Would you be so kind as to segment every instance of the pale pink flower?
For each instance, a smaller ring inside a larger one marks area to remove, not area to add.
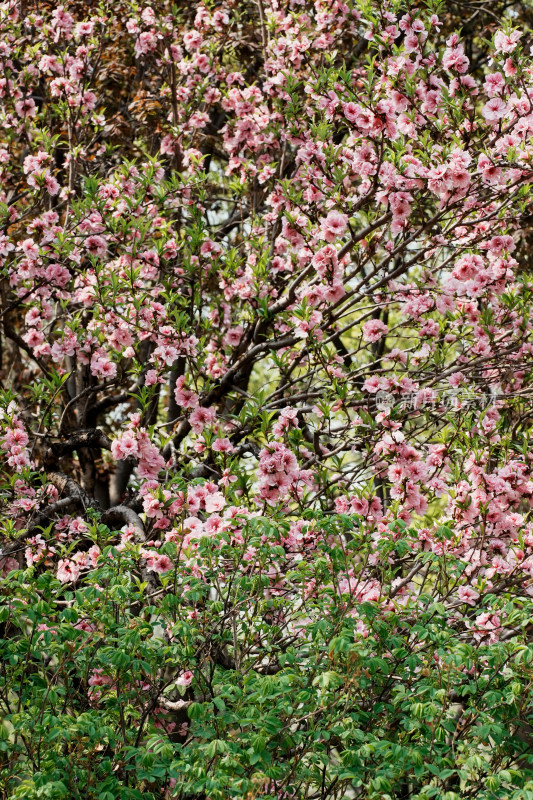
[[[465,56],[463,45],[457,44],[444,51],[442,64],[445,69],[452,70],[460,74],[466,73],[469,65],[469,59]]]
[[[183,42],[185,47],[189,52],[195,50],[199,49],[203,41],[202,36],[198,31],[194,30],[185,32],[183,36]]]
[[[483,182],[489,184],[497,184],[501,183],[503,176],[502,169],[493,164],[493,163],[486,154],[482,153],[479,157],[478,162],[478,169],[481,173]]]
[[[88,556],[93,567],[96,567],[97,562],[99,557],[101,553],[100,549],[97,545],[93,545],[88,551]]]
[[[105,255],[107,247],[106,240],[102,237],[97,235],[93,235],[88,237],[85,241],[85,246],[88,252],[92,255],[97,257],[101,257]]]
[[[413,199],[410,194],[406,192],[394,192],[389,195],[389,204],[395,219],[405,219],[410,215],[411,209],[410,201]]]
[[[189,420],[191,427],[195,433],[200,434],[206,426],[212,424],[216,418],[216,414],[214,408],[198,407],[190,414]]]
[[[228,330],[225,336],[225,344],[226,344],[232,347],[237,346],[242,338],[243,330],[242,326],[237,326]]]
[[[448,381],[451,386],[455,388],[459,387],[463,383],[465,379],[463,373],[459,372],[456,372],[449,376]]]
[[[176,382],[174,394],[177,405],[185,409],[193,409],[197,407],[199,402],[198,395],[192,390],[185,388],[185,376],[180,376]]]
[[[205,531],[209,536],[215,535],[221,532],[224,528],[224,521],[222,517],[217,513],[212,513],[210,517],[206,520],[205,525]]]
[[[212,445],[212,449],[217,452],[226,453],[233,453],[234,448],[229,439],[227,438],[217,438]]]
[[[224,496],[221,492],[216,492],[206,496],[205,501],[205,509],[207,513],[217,512],[223,509],[226,503]]]
[[[476,601],[479,597],[479,593],[469,586],[461,586],[458,591],[458,596],[460,600],[470,605],[474,606]]]
[[[25,239],[22,243],[21,247],[26,257],[30,260],[36,260],[39,255],[39,250],[38,246],[33,239]]]
[[[368,392],[372,394],[377,392],[381,387],[380,379],[376,376],[372,376],[366,379],[363,384],[363,390]]]
[[[111,449],[113,457],[117,460],[125,459],[129,456],[137,456],[138,452],[138,446],[137,441],[131,431],[125,431],[121,436],[112,442]]]
[[[15,109],[18,115],[23,118],[26,118],[35,116],[37,112],[35,101],[31,98],[26,98],[21,100],[20,100],[15,103]]]
[[[187,532],[189,532],[190,536],[194,538],[199,538],[205,535],[205,529],[204,524],[201,520],[196,517],[191,516],[185,519],[183,523],[183,529]]]
[[[513,30],[509,35],[504,33],[504,31],[500,30],[496,32],[494,39],[494,44],[496,52],[509,53],[515,50],[518,42],[522,35],[522,31],[517,30]]]
[[[347,229],[348,223],[348,216],[333,209],[321,223],[321,237],[329,242],[333,242],[344,235]]]
[[[380,320],[376,319],[372,319],[363,324],[363,339],[368,342],[376,342],[388,333],[388,326]]]
[[[484,88],[488,95],[491,98],[501,93],[505,86],[505,79],[501,72],[489,73],[485,78]]]
[[[79,576],[80,569],[79,565],[72,561],[67,559],[62,559],[58,562],[57,577],[62,583],[72,582],[76,582]]]
[[[74,30],[76,36],[91,36],[93,32],[94,28],[94,23],[90,21],[84,22],[77,23],[75,27],[75,32]]]
[[[508,108],[505,102],[500,97],[493,97],[482,107],[482,114],[488,123],[495,125],[506,115]]]

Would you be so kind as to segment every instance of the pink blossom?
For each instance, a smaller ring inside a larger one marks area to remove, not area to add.
[[[363,339],[368,342],[376,342],[388,333],[388,326],[380,320],[376,319],[372,319],[363,324]]]
[[[518,42],[522,35],[522,31],[514,30],[509,34],[505,34],[503,30],[498,30],[494,36],[494,44],[496,52],[509,53],[514,51]]]
[[[492,614],[489,612],[484,612],[477,616],[475,620],[471,625],[474,637],[479,641],[486,637],[491,644],[498,641],[501,629],[500,624],[500,618],[498,614]]]
[[[150,369],[152,370],[148,370],[145,376],[145,385],[147,386],[151,386],[155,385],[158,381],[158,374],[156,370]]]
[[[502,92],[505,87],[505,80],[503,76],[500,72],[496,72],[488,74],[485,78],[484,87],[489,97],[493,97],[502,93]]]
[[[212,443],[212,448],[215,452],[226,453],[231,453],[235,450],[233,446],[228,438],[218,438]]]
[[[153,32],[147,31],[141,33],[137,39],[135,45],[136,54],[143,55],[155,50],[157,47],[157,37]]]
[[[231,474],[230,469],[226,468],[223,472],[221,479],[219,481],[220,484],[227,487],[232,483],[238,480],[237,476]]]
[[[96,235],[87,237],[85,241],[85,247],[90,254],[97,257],[102,257],[105,255],[107,247],[106,241],[103,237]]]
[[[189,686],[192,682],[194,678],[194,674],[191,670],[186,670],[180,674],[176,681],[176,685],[185,688]]]
[[[442,62],[444,68],[450,70],[454,71],[460,74],[464,74],[467,70],[469,65],[469,60],[464,53],[463,45],[456,45],[446,50],[443,55]]]
[[[160,554],[155,557],[152,562],[150,569],[155,572],[159,574],[163,574],[167,572],[173,568],[173,564],[170,558],[165,554]]]
[[[24,98],[26,99],[18,100],[15,104],[15,110],[19,117],[26,118],[34,117],[37,111],[35,101],[31,98]]]
[[[512,237],[508,235],[499,235],[491,238],[486,244],[486,248],[491,251],[494,255],[501,255],[505,250],[509,252],[513,252],[516,246]]]
[[[376,393],[381,387],[381,383],[379,377],[375,376],[371,376],[371,377],[364,380],[363,386],[363,390],[372,393]]]
[[[468,254],[463,256],[455,263],[452,275],[456,280],[463,281],[469,280],[475,278],[484,265],[484,259],[478,255]]]
[[[228,346],[234,347],[238,345],[242,337],[243,331],[242,326],[237,326],[228,330],[225,337],[225,341]]]
[[[350,122],[355,122],[360,111],[360,106],[353,102],[349,102],[344,104],[343,108],[344,114]]]
[[[216,418],[216,414],[214,408],[202,407],[196,407],[189,417],[189,421],[194,432],[198,434],[202,432],[205,427],[214,423]]]
[[[206,496],[205,501],[205,509],[207,513],[217,512],[223,509],[226,503],[225,499],[223,494],[219,492],[215,492]]]
[[[193,409],[197,407],[199,402],[198,395],[192,390],[185,388],[185,376],[181,376],[177,379],[174,393],[176,402],[177,404],[185,409]]]
[[[298,463],[296,457],[286,446],[279,442],[274,442],[261,450],[259,456],[259,483],[261,496],[271,503],[276,502],[278,498],[286,495],[293,481],[298,477]]]
[[[494,125],[498,123],[506,114],[508,110],[507,104],[499,97],[494,97],[484,105],[482,109],[482,113],[487,122]]]
[[[99,376],[103,378],[114,378],[118,370],[116,364],[109,359],[107,355],[99,354],[95,354],[91,360],[91,373],[96,376]]]
[[[72,561],[67,559],[60,559],[58,563],[57,578],[63,583],[72,582],[76,582],[79,576],[80,569],[79,565]]]
[[[388,199],[390,207],[393,213],[394,218],[399,219],[404,219],[408,217],[411,211],[411,207],[410,202],[412,198],[410,194],[406,192],[394,192],[390,194]]]
[[[26,257],[30,260],[36,260],[39,255],[39,250],[38,246],[33,239],[25,239],[22,243],[21,247]]]
[[[329,242],[333,242],[337,239],[343,237],[348,227],[348,217],[344,214],[337,211],[331,211],[321,223],[321,237]]]
[[[138,452],[138,447],[137,442],[131,431],[125,431],[120,437],[112,442],[111,449],[113,457],[117,460],[125,459],[129,456],[137,456]]]
[[[76,36],[91,36],[93,32],[94,28],[94,23],[90,21],[86,21],[88,22],[83,22],[77,23],[75,27],[75,32],[74,30]]]
[[[156,446],[151,443],[145,431],[141,431],[138,436],[139,452],[139,457],[138,472],[141,477],[151,479],[156,478],[158,474],[165,466],[165,460],[159,452]]]
[[[484,184],[485,183],[498,185],[502,181],[503,175],[502,169],[493,163],[486,154],[482,153],[479,157],[478,162],[478,169],[481,173]]]
[[[224,521],[220,515],[216,513],[212,513],[210,517],[206,521],[204,527],[207,535],[212,536],[217,534],[224,530]]]
[[[74,629],[80,630],[84,632],[89,633],[93,632],[96,628],[94,624],[85,619],[74,625]]]
[[[469,586],[461,586],[458,591],[458,595],[460,600],[470,605],[474,606],[476,601],[479,597],[479,593],[473,589]]]
[[[451,386],[455,388],[459,387],[463,383],[465,379],[463,373],[459,372],[456,372],[449,376],[448,381]]]
[[[205,535],[205,527],[203,522],[199,519],[191,516],[186,518],[183,523],[183,529],[195,538],[199,538]]]
[[[110,677],[104,674],[102,669],[96,667],[93,671],[88,681],[88,686],[99,686],[112,685],[113,681]]]

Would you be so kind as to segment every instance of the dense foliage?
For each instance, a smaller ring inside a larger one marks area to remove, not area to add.
[[[0,2],[0,379],[0,534],[0,795],[8,800],[228,800],[526,799],[533,798],[533,450],[530,443],[533,364],[530,258],[533,163],[533,72],[530,3],[354,0],[211,0],[94,3]]]

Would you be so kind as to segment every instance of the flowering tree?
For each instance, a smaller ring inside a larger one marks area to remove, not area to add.
[[[56,5],[10,0],[0,3],[1,331],[0,444],[5,462],[1,477],[0,784],[3,798],[127,799],[342,798],[532,798],[533,552],[533,452],[530,447],[533,348],[527,251],[533,169],[533,78],[528,31],[494,2],[461,20],[436,3],[365,0],[225,0],[221,3],[125,2]]]

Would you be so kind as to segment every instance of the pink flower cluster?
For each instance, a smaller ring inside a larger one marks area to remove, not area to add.
[[[328,242],[333,242],[343,237],[346,232],[348,225],[348,218],[346,214],[336,211],[330,211],[325,219],[321,222],[321,237]]]
[[[363,324],[363,337],[365,341],[372,343],[377,341],[387,334],[388,330],[388,326],[379,319],[372,319]]]
[[[17,470],[31,466],[31,460],[29,451],[27,447],[29,438],[23,423],[12,407],[8,409],[8,414],[4,414],[2,419],[0,415],[0,445],[7,453],[7,462],[10,467]]]
[[[275,442],[268,445],[260,451],[258,468],[260,497],[273,506],[280,499],[286,497],[292,485],[298,480],[299,474],[298,462],[293,452],[280,442]]]
[[[156,446],[152,442],[146,429],[138,427],[140,420],[139,415],[135,415],[128,427],[112,442],[111,451],[113,456],[117,461],[131,457],[138,459],[138,472],[140,477],[148,479],[157,478],[158,474],[165,466],[165,461]]]
[[[50,169],[51,156],[43,150],[34,155],[28,155],[24,161],[24,171],[27,176],[28,185],[35,188],[45,187],[49,194],[53,196],[58,194],[60,186],[56,178],[51,174]]]
[[[146,560],[147,568],[158,574],[164,574],[174,568],[173,563],[169,556],[163,553],[157,553],[156,551],[144,550],[141,551],[141,556]]]

